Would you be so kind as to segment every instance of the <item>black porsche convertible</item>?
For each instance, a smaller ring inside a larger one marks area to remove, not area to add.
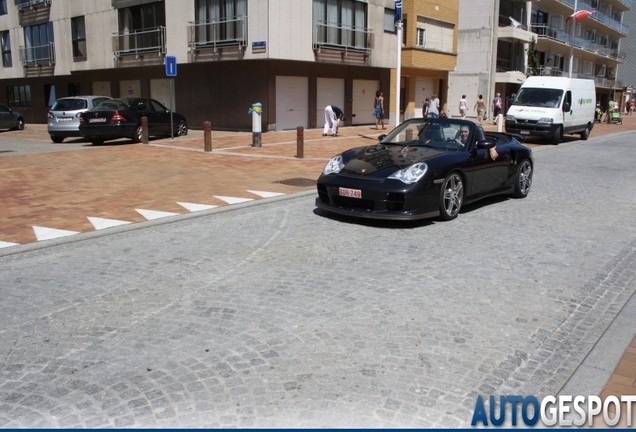
[[[402,123],[387,135],[382,135],[376,145],[353,148],[333,157],[327,164],[317,182],[316,206],[330,212],[356,217],[395,220],[412,220],[438,217],[444,221],[456,218],[463,205],[493,195],[506,194],[519,198],[527,197],[532,183],[534,161],[531,149],[521,143],[522,137],[505,133],[487,132],[471,121],[450,118],[438,119],[413,118]]]

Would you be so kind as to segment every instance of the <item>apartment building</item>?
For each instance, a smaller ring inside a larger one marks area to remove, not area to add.
[[[480,93],[489,104],[498,91],[505,100],[518,89],[528,75],[570,76],[570,52],[573,45],[572,77],[592,79],[596,82],[597,100],[604,104],[610,99],[621,98],[624,91],[623,83],[617,77],[617,69],[624,59],[624,55],[620,49],[621,40],[628,36],[629,30],[623,23],[624,15],[631,7],[631,0],[460,0],[459,38],[457,68],[449,77],[449,99],[458,101],[462,94],[468,95],[469,103],[474,102]],[[535,68],[528,64],[528,51],[534,39],[537,64]],[[590,16],[579,21],[570,18],[576,7],[576,11],[586,10],[593,11]],[[458,112],[452,104],[451,114]]]
[[[458,24],[460,0],[405,0],[403,4],[403,28],[401,53],[400,86],[401,90],[400,101],[400,111],[404,119],[422,116],[422,107],[425,99],[433,94],[437,94],[444,110],[447,104],[448,94],[449,73],[455,70],[457,59],[457,41],[459,29]],[[395,92],[396,85],[392,85],[392,97]]]
[[[201,127],[206,120],[216,129],[251,130],[252,121],[247,111],[256,101],[263,105],[262,130],[279,130],[323,126],[325,105],[335,105],[344,109],[347,124],[371,124],[375,91],[382,88],[388,105],[391,101],[389,89],[398,51],[394,20],[395,4],[392,0],[0,0],[0,36],[2,44],[2,63],[0,67],[0,102],[21,111],[28,123],[45,123],[49,106],[59,97],[82,94],[102,94],[115,97],[146,96],[155,98],[170,106],[170,79],[175,87],[174,109],[185,115],[191,128]],[[177,58],[176,77],[167,77],[165,63],[166,56]]]

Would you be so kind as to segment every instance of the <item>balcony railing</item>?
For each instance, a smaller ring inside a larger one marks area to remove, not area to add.
[[[628,35],[629,33],[629,28],[598,10],[587,4],[578,1],[577,6],[577,10],[591,10],[595,12],[589,17],[594,19],[614,29],[623,34]],[[573,8],[575,0],[557,0]],[[621,0],[624,2],[626,0]]]
[[[139,57],[146,54],[156,53],[160,56],[166,54],[166,44],[165,27],[161,26],[153,29],[125,32],[114,33],[112,37],[114,55],[118,58],[124,56],[134,56]]]
[[[218,48],[230,46],[238,46],[243,47],[247,45],[247,16],[237,16],[229,18],[223,18],[212,20],[194,21],[188,23],[189,27],[189,40],[188,45],[191,51],[209,48],[214,48],[215,52]]]
[[[579,37],[574,37],[574,46],[592,53],[609,58],[622,61],[625,56],[616,49],[610,48]],[[543,38],[555,40],[565,44],[570,45],[572,39],[571,35],[563,30],[556,29],[545,24],[532,24],[532,31],[538,35],[539,39]]]
[[[23,46],[19,47],[19,55],[21,63],[25,67],[43,65],[51,65],[55,64],[55,46],[54,42],[49,42],[43,45],[26,47]]]
[[[370,55],[372,50],[372,44],[373,30],[371,29],[338,24],[321,21],[314,21],[313,30],[313,49],[318,52],[323,48],[348,52],[358,52],[366,55]]]
[[[616,88],[622,87],[622,81],[602,76],[597,76],[592,74],[580,73],[573,73],[572,78],[590,79],[594,80],[597,86]],[[544,76],[557,76],[568,77],[569,75],[568,71],[563,71],[558,68],[554,67],[545,66],[541,66],[539,70],[539,75]],[[526,75],[529,76],[533,73],[530,67],[526,71]]]
[[[51,2],[51,0],[15,0],[15,4],[19,12],[20,11],[28,9],[32,9],[39,6],[50,6]]]

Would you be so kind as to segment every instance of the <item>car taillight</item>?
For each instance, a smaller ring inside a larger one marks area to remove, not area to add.
[[[47,117],[50,119],[54,119],[54,116],[52,112],[50,111],[49,110]]]
[[[111,119],[111,122],[124,122],[127,120],[117,111],[116,110]]]
[[[81,120],[81,114],[83,113],[78,113],[74,116],[77,118]]]
[[[82,124],[86,123],[82,115],[80,114],[78,116],[79,118],[79,122]]]

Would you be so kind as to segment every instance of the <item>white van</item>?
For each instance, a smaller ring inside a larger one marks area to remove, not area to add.
[[[506,132],[527,135],[544,137],[553,144],[559,144],[564,134],[580,134],[581,140],[587,140],[590,132],[593,128],[596,104],[595,81],[587,79],[577,79],[562,77],[533,76],[528,78],[522,85],[513,104],[508,108],[505,124]]]

